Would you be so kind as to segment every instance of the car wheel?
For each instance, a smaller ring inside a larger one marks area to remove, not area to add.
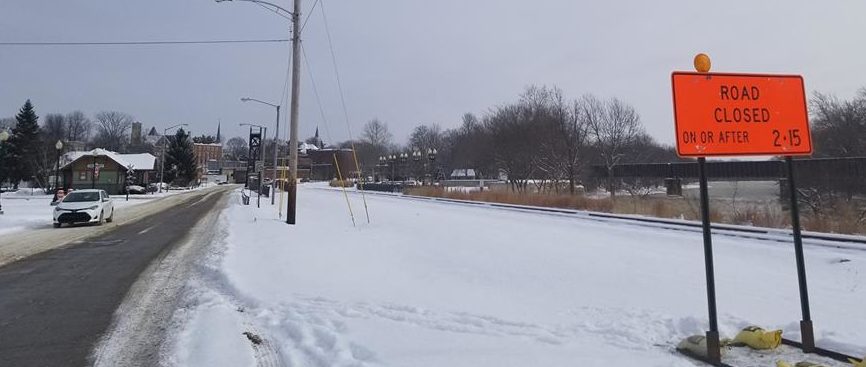
[[[102,225],[105,219],[104,215],[104,211],[102,212],[101,212],[99,217],[98,220],[97,225]]]
[[[63,225],[60,223],[53,223],[54,228],[59,228]]]
[[[106,217],[106,222],[110,223],[113,222],[113,208],[110,215],[107,219]]]

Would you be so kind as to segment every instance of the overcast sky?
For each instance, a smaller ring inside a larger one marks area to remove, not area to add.
[[[465,111],[481,115],[492,106],[514,100],[527,84],[558,85],[571,99],[588,92],[603,97],[618,97],[636,106],[649,133],[663,143],[674,143],[669,73],[674,70],[692,70],[692,56],[701,51],[711,55],[714,71],[793,73],[804,75],[808,91],[822,91],[848,98],[866,84],[865,1],[713,1],[437,0],[325,0],[352,128],[357,136],[364,122],[376,116],[387,123],[401,144],[413,127],[421,123],[437,123],[446,128],[456,127]],[[288,43],[216,45],[53,47],[0,47],[0,117],[13,116],[28,97],[41,115],[78,109],[92,115],[101,110],[116,110],[131,114],[147,128],[189,123],[194,134],[214,134],[219,119],[224,137],[242,135],[241,121],[274,125],[274,110],[268,106],[238,101],[245,96],[276,102],[282,99],[290,47]],[[0,5],[0,42],[255,39],[288,38],[288,21],[251,3],[202,0],[164,0],[130,1],[104,0],[65,1],[1,0]],[[348,138],[320,11],[315,10],[302,36],[331,132],[327,135],[304,64],[300,126],[301,138],[309,137],[318,125],[326,142]],[[289,9],[290,0],[270,0]],[[305,14],[315,0],[304,0]]]

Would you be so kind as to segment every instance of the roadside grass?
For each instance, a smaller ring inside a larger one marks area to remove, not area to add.
[[[622,214],[631,214],[673,219],[700,220],[700,208],[697,198],[658,196],[625,196],[594,198],[582,194],[524,193],[502,190],[470,191],[449,190],[436,186],[410,187],[405,193],[412,195],[519,205],[572,209]],[[774,228],[791,228],[790,214],[777,200],[763,203],[741,203],[731,206],[731,200],[713,199],[710,204],[710,218],[712,222],[719,223]],[[801,223],[804,230],[818,232],[848,234],[866,234],[866,220],[856,202],[834,204],[835,209],[830,213],[816,214],[805,208],[801,208]]]

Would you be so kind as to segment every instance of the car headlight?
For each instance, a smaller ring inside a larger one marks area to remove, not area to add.
[[[98,205],[95,205],[85,208],[85,210],[94,210],[98,208]]]

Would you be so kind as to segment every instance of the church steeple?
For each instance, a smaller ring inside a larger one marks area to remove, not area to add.
[[[316,128],[315,135],[314,137],[316,146],[320,149],[324,149],[324,144],[322,140],[319,135],[319,130],[318,125]]]
[[[222,121],[218,120],[218,127],[216,135],[216,141],[217,143],[221,143],[221,131],[220,133],[221,127],[221,122]]]

